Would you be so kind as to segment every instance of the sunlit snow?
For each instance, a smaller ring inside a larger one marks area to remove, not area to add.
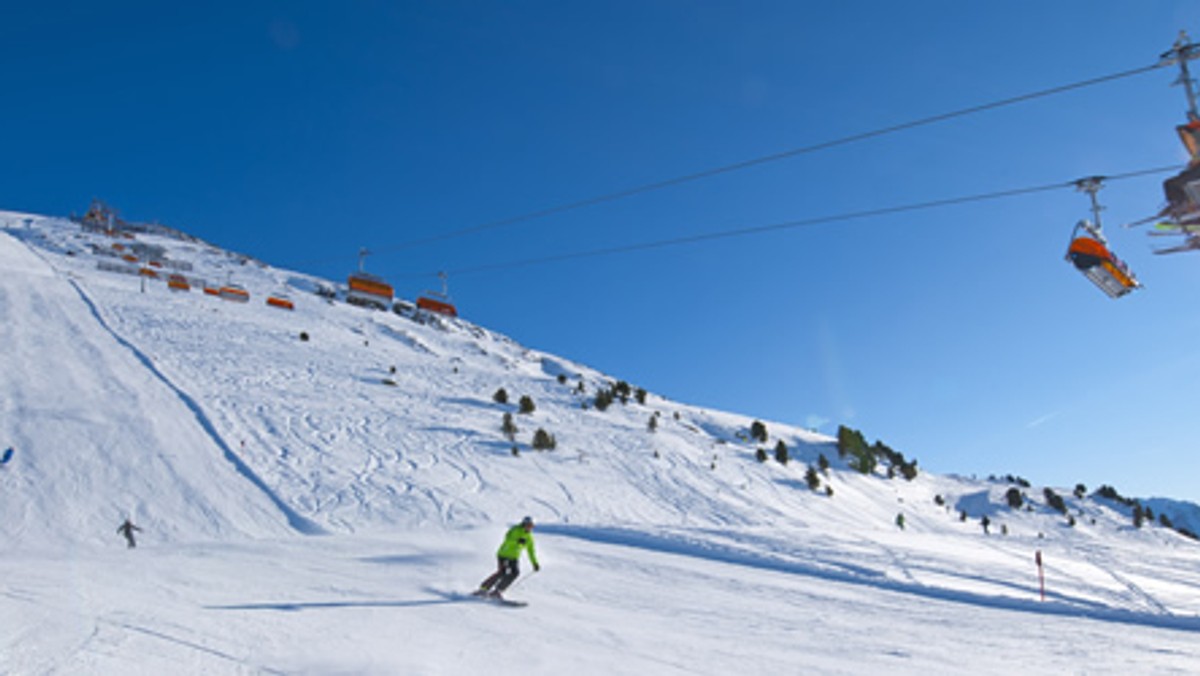
[[[1200,660],[1200,544],[1154,521],[1135,528],[1127,506],[1057,486],[1068,515],[1047,507],[1042,485],[1023,488],[1027,507],[1014,511],[1005,500],[1009,482],[920,473],[913,481],[851,471],[828,436],[767,419],[768,443],[749,440],[750,417],[702,409],[649,394],[598,412],[591,403],[597,390],[623,378],[637,388],[637,374],[607,374],[522,345],[465,320],[371,311],[315,296],[318,286],[342,284],[280,269],[166,232],[119,240],[60,219],[0,211],[0,447],[15,451],[0,469],[0,673],[604,674],[1195,673]],[[508,594],[530,605],[510,609],[467,596],[492,569],[503,529],[526,514],[533,515],[541,572],[523,575]],[[193,283],[190,291],[171,291],[163,280],[99,268],[119,243],[160,245]],[[1149,501],[1148,505],[1196,531],[1196,506]],[[204,294],[204,284],[239,284],[251,292],[248,304]],[[823,455],[833,464],[817,492],[807,488],[804,471]],[[115,530],[127,516],[142,529],[133,550]],[[529,441],[539,427],[555,436],[556,450],[533,451]],[[294,312],[266,306],[266,296],[286,292],[295,302]],[[500,429],[505,412],[514,415],[518,455]],[[779,440],[790,450],[788,465],[773,459]],[[532,414],[517,412],[522,395],[536,403]],[[1043,601],[1035,554],[1045,563]],[[503,387],[509,403],[492,400]]]

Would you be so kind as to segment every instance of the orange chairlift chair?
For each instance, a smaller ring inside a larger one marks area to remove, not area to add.
[[[1077,188],[1090,195],[1095,222],[1081,220],[1073,229],[1066,259],[1087,278],[1111,298],[1119,298],[1142,286],[1127,265],[1110,250],[1101,229],[1099,215],[1101,208],[1096,198],[1096,193],[1102,186],[1102,181],[1098,176],[1077,181]]]

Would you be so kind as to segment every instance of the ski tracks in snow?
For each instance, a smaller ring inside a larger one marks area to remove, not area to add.
[[[94,302],[75,280],[67,280],[77,293],[101,328],[111,335],[116,342],[129,350],[151,375],[172,391],[193,414],[200,427],[222,451],[226,459],[233,465],[234,469],[267,497],[285,517],[289,525],[298,532],[309,535],[324,534],[324,529],[299,514],[283,501],[232,449],[215,427],[198,402],[174,383],[157,367],[149,356],[114,330],[104,318]]]

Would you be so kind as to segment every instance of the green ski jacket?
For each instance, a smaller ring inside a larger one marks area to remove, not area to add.
[[[507,532],[504,540],[497,553],[498,558],[515,560],[519,558],[522,549],[526,550],[530,561],[535,568],[539,566],[535,550],[532,532],[526,531],[524,527],[518,524],[510,528]]]

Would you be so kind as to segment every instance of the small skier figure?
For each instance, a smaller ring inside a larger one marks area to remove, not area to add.
[[[136,548],[136,543],[133,534],[134,531],[141,531],[141,529],[134,525],[128,518],[118,527],[117,532],[123,534],[127,541],[128,548]]]
[[[509,528],[497,553],[498,566],[496,571],[482,582],[474,595],[502,599],[502,592],[508,588],[519,575],[518,563],[522,548],[526,551],[535,572],[540,569],[535,550],[532,530],[534,525],[531,517],[526,516],[520,523]]]

